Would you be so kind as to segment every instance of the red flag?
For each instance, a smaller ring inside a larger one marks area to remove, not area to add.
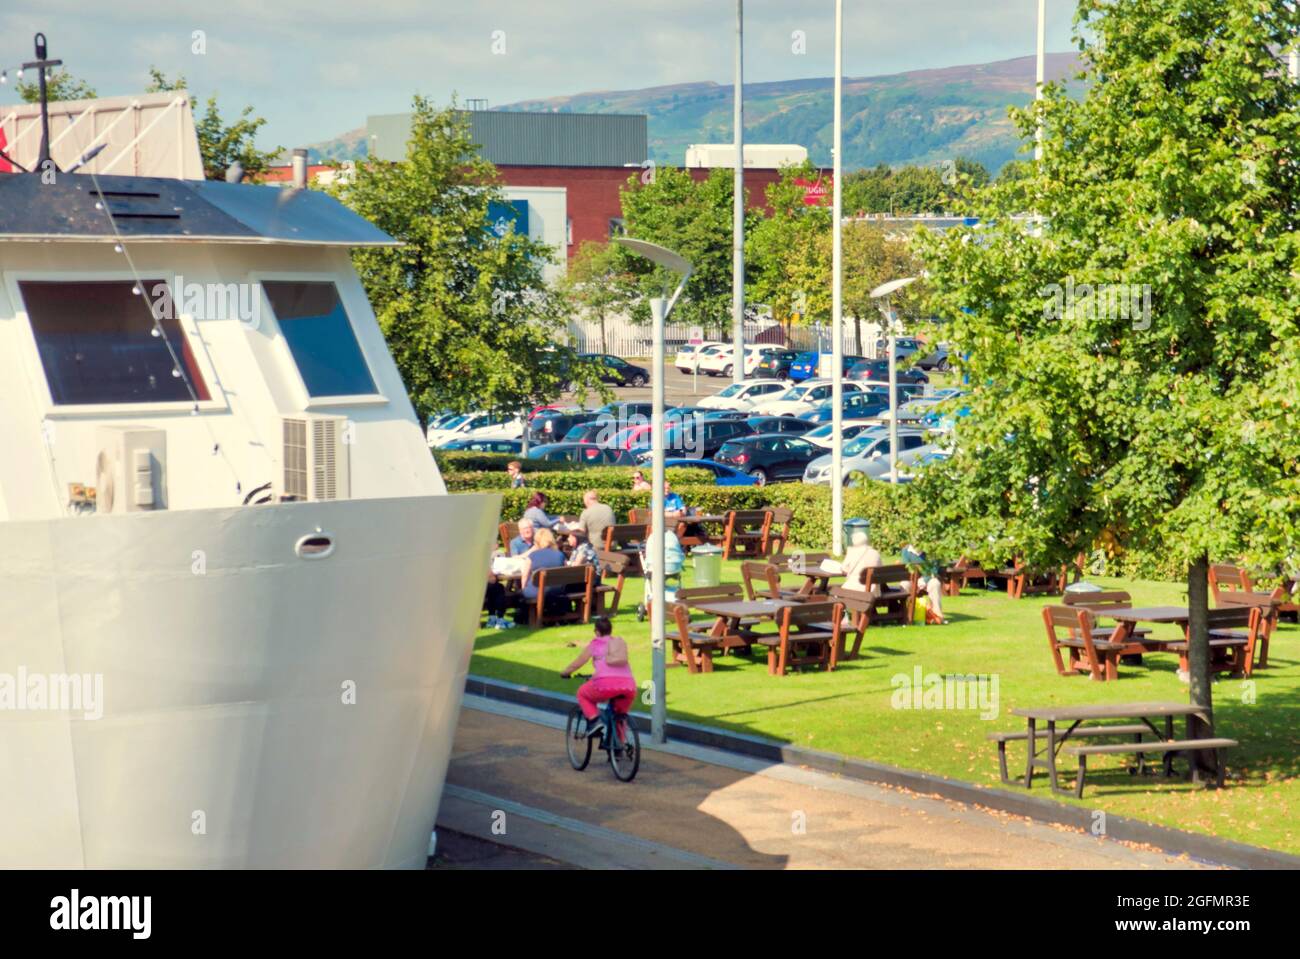
[[[0,156],[0,173],[12,173],[14,171],[11,165]],[[0,126],[0,151],[4,151],[7,146],[6,136],[2,126]]]

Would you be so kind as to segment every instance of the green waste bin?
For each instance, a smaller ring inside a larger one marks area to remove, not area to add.
[[[692,548],[691,553],[694,569],[694,586],[716,586],[720,584],[723,552],[722,548],[709,544],[703,544]]]

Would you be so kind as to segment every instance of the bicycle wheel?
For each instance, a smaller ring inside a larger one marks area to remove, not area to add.
[[[592,749],[592,741],[584,733],[585,722],[581,708],[575,707],[571,711],[567,720],[565,733],[566,751],[569,760],[574,770],[582,770],[586,768],[590,761]]]
[[[623,782],[629,782],[634,779],[638,771],[641,753],[638,732],[629,717],[618,717],[615,724],[615,745],[609,752],[611,766],[617,779]]]

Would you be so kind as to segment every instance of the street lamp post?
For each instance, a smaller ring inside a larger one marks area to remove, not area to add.
[[[745,204],[744,197],[743,136],[743,0],[736,0],[736,45],[735,62],[734,115],[735,166],[733,184],[733,349],[732,371],[734,384],[744,380],[744,329],[745,297],[744,226]]]
[[[887,282],[873,289],[869,295],[872,299],[884,300],[880,310],[885,317],[889,363],[889,452],[890,460],[889,481],[893,484],[897,483],[898,450],[896,345],[897,323],[896,317],[891,308],[890,298],[892,294],[914,282],[917,277],[908,277]]]
[[[832,464],[832,544],[834,556],[843,556],[843,470],[842,431],[843,419],[842,400],[843,396],[842,293],[842,29],[843,1],[836,0],[834,40],[833,173],[833,203],[832,226],[833,231],[832,304],[832,429],[831,442]]]
[[[648,555],[652,573],[651,617],[653,702],[652,706],[652,742],[663,744],[666,740],[666,710],[665,605],[664,502],[665,468],[664,329],[672,309],[679,298],[692,272],[692,264],[679,254],[658,245],[620,235],[614,240],[648,260],[679,275],[680,279],[670,298],[656,297],[650,303],[653,322],[652,335],[652,526]]]
[[[1038,0],[1037,41],[1036,64],[1036,101],[1042,101],[1044,94],[1045,72],[1045,6],[1046,0]],[[1043,155],[1043,141],[1044,133],[1041,115],[1037,122],[1035,134],[1035,162],[1041,162]]]

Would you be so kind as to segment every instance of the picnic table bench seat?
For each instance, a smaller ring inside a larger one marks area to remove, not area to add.
[[[728,560],[736,556],[758,557],[767,556],[770,543],[769,537],[773,514],[771,510],[732,510],[727,512],[722,544],[724,552],[723,559]]]
[[[600,564],[600,575],[595,578],[592,591],[596,615],[604,615],[612,617],[617,614],[630,560],[625,553],[602,550],[597,550],[597,558]],[[613,583],[608,582],[608,578],[613,578]]]
[[[591,613],[594,583],[594,568],[588,565],[554,567],[535,570],[531,577],[537,589],[537,597],[528,607],[528,621],[530,625],[542,626],[559,623],[576,622],[589,622]]]
[[[779,632],[775,634],[758,634],[754,641],[767,648],[769,675],[784,676],[790,669],[811,665],[831,671],[837,666],[844,607],[840,603],[822,602],[790,606],[782,609],[778,615]]]
[[[749,599],[767,598],[780,599],[800,598],[808,594],[802,589],[794,587],[784,586],[781,582],[781,570],[779,566],[764,561],[748,560],[741,563],[741,573],[745,591]]]
[[[695,628],[701,624],[692,623],[689,618],[689,608],[685,602],[674,602],[670,608],[676,628],[676,634],[669,636],[674,648],[674,653],[682,658],[691,674],[713,672],[713,654],[721,649],[722,640],[704,629]]]
[[[625,571],[629,575],[643,575],[640,548],[642,544],[646,542],[648,534],[647,527],[643,524],[629,523],[627,524],[614,524],[606,528],[603,544],[599,544],[605,551],[625,555],[629,561]]]
[[[1143,757],[1149,753],[1163,753],[1163,773],[1168,777],[1172,772],[1172,760],[1175,753],[1213,751],[1215,755],[1216,785],[1221,788],[1224,783],[1225,769],[1218,756],[1218,750],[1238,746],[1238,741],[1224,738],[1195,739],[1164,741],[1156,740],[1128,743],[1090,744],[1065,748],[1067,753],[1078,758],[1078,767],[1074,791],[1076,798],[1082,798],[1085,781],[1087,756],[1132,753],[1139,756],[1139,772],[1143,771]]]
[[[1136,741],[1140,741],[1142,735],[1151,733],[1150,727],[1144,724],[1131,724],[1078,726],[1072,730],[1071,737],[1094,737],[1131,735],[1137,737]],[[1002,782],[1008,784],[1012,783],[1007,767],[1006,744],[1010,742],[1028,741],[1028,730],[994,732],[987,734],[986,739],[997,743],[1000,778]]]

